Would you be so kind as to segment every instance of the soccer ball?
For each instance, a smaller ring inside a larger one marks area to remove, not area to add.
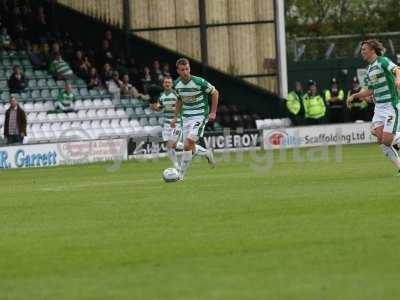
[[[174,182],[179,180],[179,173],[177,169],[173,168],[168,168],[163,171],[163,177],[164,181],[168,183],[169,182]]]

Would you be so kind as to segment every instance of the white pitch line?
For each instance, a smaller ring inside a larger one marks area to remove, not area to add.
[[[101,182],[95,181],[89,181],[84,183],[64,185],[60,185],[52,187],[40,187],[39,190],[49,192],[61,192],[77,190],[93,187],[115,186],[122,185],[136,185],[150,183],[163,183],[162,178],[151,178],[147,179],[126,180],[114,181]],[[249,173],[243,173],[239,173],[213,174],[208,174],[204,176],[188,176],[188,179],[200,180],[216,178],[241,177],[249,177]],[[176,184],[185,184],[183,182]],[[154,185],[150,188],[154,189]]]

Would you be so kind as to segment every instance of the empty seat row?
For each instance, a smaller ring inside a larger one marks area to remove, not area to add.
[[[8,68],[9,67],[18,66],[32,68],[32,65],[29,59],[25,58],[4,58],[0,59],[0,67]]]
[[[0,57],[1,59],[10,58],[27,58],[28,56],[28,54],[26,50],[1,50],[0,53]]]
[[[23,71],[26,78],[35,79],[39,79],[43,78],[48,79],[52,78],[52,77],[48,72],[40,70],[35,70],[28,68],[24,68],[23,66]],[[0,71],[0,79],[3,80],[7,80],[11,76],[13,72],[13,68],[11,67],[7,68],[1,68]]]

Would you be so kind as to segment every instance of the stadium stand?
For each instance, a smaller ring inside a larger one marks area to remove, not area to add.
[[[79,139],[86,138],[115,137],[136,134],[148,135],[157,133],[162,123],[162,117],[160,113],[151,112],[147,102],[134,98],[122,98],[116,103],[112,101],[111,96],[106,90],[98,89],[88,89],[86,82],[82,79],[72,80],[54,80],[49,72],[40,70],[34,70],[28,58],[28,54],[25,50],[12,51],[2,50],[1,55],[2,67],[0,75],[0,89],[1,93],[0,114],[1,133],[4,120],[4,115],[11,94],[7,85],[7,78],[11,75],[13,66],[17,65],[22,66],[28,81],[28,87],[24,92],[16,94],[21,105],[28,115],[28,135],[26,139],[26,143],[54,142],[64,138],[71,138],[71,134],[74,134],[74,129],[79,130],[83,129],[90,134],[86,136],[78,135]],[[77,99],[74,103],[75,112],[50,114],[49,111],[54,110],[54,102],[67,81],[71,84]],[[61,134],[67,130],[71,131],[67,137]]]
[[[11,75],[15,66],[20,66],[27,81],[27,87],[16,95],[19,102],[28,115],[28,134],[24,143],[39,143],[59,141],[66,138],[71,139],[71,135],[76,134],[76,130],[85,131],[85,135],[80,134],[76,139],[85,139],[127,136],[134,135],[158,135],[163,121],[161,113],[151,111],[148,103],[147,86],[155,83],[159,84],[164,75],[176,75],[170,66],[175,64],[172,60],[161,64],[156,56],[146,65],[138,65],[133,58],[125,58],[120,46],[121,42],[113,36],[110,30],[105,30],[101,39],[97,40],[99,50],[94,51],[95,46],[84,44],[78,39],[73,39],[71,33],[54,31],[48,23],[48,17],[41,1],[13,2],[24,15],[15,15],[19,11],[11,7],[2,10],[0,17],[3,21],[3,28],[7,27],[11,41],[6,47],[2,47],[0,54],[0,135],[3,135],[4,112],[8,107],[8,103],[11,93],[7,82]],[[216,123],[206,127],[206,130],[219,130],[225,127],[251,129],[256,127],[255,120],[263,119],[261,115],[238,104],[220,104]],[[56,111],[54,105],[59,95],[63,90],[66,83],[70,83],[76,99],[73,106],[74,112],[65,113]],[[132,92],[121,93],[114,89],[120,89],[124,75],[128,75],[129,80],[124,83],[125,87],[131,85]],[[64,61],[57,68],[54,63],[56,57],[61,57]],[[115,73],[119,73],[115,80],[116,84],[107,84]],[[59,76],[64,69],[68,69],[68,76]],[[17,24],[6,20],[18,19]]]

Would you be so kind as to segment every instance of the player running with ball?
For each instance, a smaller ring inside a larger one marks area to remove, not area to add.
[[[174,88],[177,92],[179,96],[175,109],[175,116],[171,123],[171,127],[175,127],[180,116],[182,116],[182,129],[184,144],[184,149],[180,169],[180,178],[182,181],[185,175],[194,155],[198,153],[196,143],[203,135],[205,126],[208,121],[213,122],[216,118],[219,94],[215,87],[204,79],[190,74],[190,65],[188,59],[182,58],[176,62],[177,71],[180,77],[174,83]],[[213,163],[211,148],[208,152],[210,162]],[[209,94],[211,97],[211,112],[209,107],[208,100]]]
[[[398,175],[400,175],[400,161],[399,156],[393,145],[397,145],[400,141],[400,135],[396,134],[399,130],[399,99],[398,88],[400,88],[400,68],[389,59],[383,55],[385,50],[381,43],[376,40],[367,40],[362,42],[361,55],[364,60],[369,64],[365,80],[366,89],[349,97],[346,104],[350,107],[353,100],[358,98],[363,99],[373,96],[375,107],[374,115],[372,121],[372,134],[376,136],[381,147],[386,156],[394,163],[398,170]]]
[[[152,110],[157,111],[163,111],[163,124],[162,137],[163,141],[167,143],[167,155],[173,164],[173,168],[180,169],[176,153],[176,149],[183,150],[183,145],[181,141],[182,137],[181,122],[181,117],[175,122],[174,127],[170,126],[175,114],[175,109],[179,96],[173,88],[173,82],[172,77],[166,76],[163,80],[163,91],[157,86],[151,86],[149,89],[149,93],[151,97],[150,104]],[[195,145],[196,153],[201,156],[205,156],[210,164],[213,164],[213,156],[212,149],[208,150],[199,145]]]

